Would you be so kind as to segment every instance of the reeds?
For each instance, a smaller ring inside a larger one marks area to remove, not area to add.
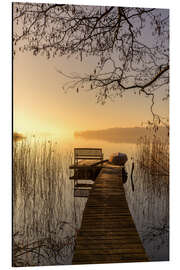
[[[169,139],[168,135],[164,136],[158,136],[158,132],[157,134],[152,134],[152,132],[145,136],[140,138],[137,149],[137,158],[138,164],[140,168],[146,171],[153,176],[165,176],[167,181],[168,178],[169,180]]]
[[[53,237],[45,238],[46,237],[36,240],[38,241],[34,241],[26,243],[21,243],[18,238],[17,240],[18,233],[17,233],[13,235],[13,265],[14,267],[25,266],[33,266],[54,265],[63,264],[63,262],[67,263],[66,261],[67,253],[71,253],[72,255],[74,245],[75,237],[76,236],[68,236],[63,239],[53,239]]]
[[[73,222],[74,217],[73,200],[73,185],[71,181],[67,181],[69,177],[69,166],[72,162],[72,152],[64,151],[60,151],[60,145],[51,141],[46,141],[42,142],[37,140],[31,141],[24,140],[14,143],[13,152],[13,266],[40,265],[64,264],[63,260],[66,260],[67,254],[72,251],[76,229]]]
[[[129,181],[124,185],[127,201],[135,223],[145,249],[150,260],[155,261],[164,260],[168,260],[169,256],[168,254],[169,250],[169,138],[165,131],[160,137],[158,132],[154,133],[152,129],[148,129],[146,135],[146,136],[140,138],[137,146],[137,150],[132,159],[134,166],[133,178],[134,190],[132,188],[131,182]],[[129,165],[129,175],[132,170]]]

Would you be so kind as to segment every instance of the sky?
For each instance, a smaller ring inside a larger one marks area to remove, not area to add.
[[[171,60],[173,64],[170,71],[171,77],[170,86],[171,84],[171,94],[170,105],[171,112],[170,116],[171,122],[171,127],[170,146],[173,153],[171,156],[171,180],[172,178],[171,193],[174,195],[170,197],[171,201],[170,205],[171,207],[171,236],[170,240],[171,248],[171,261],[162,263],[165,270],[170,268],[174,269],[178,269],[179,261],[179,240],[177,236],[179,231],[180,223],[180,219],[177,218],[177,206],[179,203],[179,176],[179,139],[180,135],[179,120],[180,107],[179,102],[180,94],[177,90],[179,86],[179,80],[177,71],[179,68],[179,63],[176,59],[180,59],[180,55],[179,44],[180,40],[179,31],[179,5],[178,1],[158,0],[144,1],[146,0],[133,0],[121,0],[122,4],[127,5],[132,5],[136,6],[140,5],[146,7],[159,7],[170,8],[171,20]],[[11,206],[11,184],[12,172],[11,163],[12,159],[11,134],[11,110],[11,97],[12,81],[10,77],[12,61],[11,54],[11,20],[10,16],[11,12],[11,2],[3,0],[1,6],[3,11],[0,18],[1,22],[1,25],[7,25],[1,28],[4,42],[1,42],[1,62],[2,60],[1,70],[3,75],[1,78],[1,85],[8,91],[1,91],[1,117],[2,115],[1,122],[4,132],[1,132],[1,179],[9,179],[9,181],[4,181],[1,191],[1,207],[4,212],[4,207],[6,204],[6,214],[4,217],[4,222],[1,223],[1,238],[4,244],[1,245],[3,256],[1,263],[6,270],[11,267],[11,240],[11,226],[9,226],[12,221]],[[135,264],[132,266],[136,269],[143,269],[145,264]],[[91,0],[91,4],[97,4],[101,0]],[[152,269],[152,264],[150,263],[146,265],[146,269]],[[108,269],[110,265],[104,265],[99,269]],[[112,269],[119,269],[119,265],[113,264]],[[103,3],[107,5],[109,4],[109,0],[104,0]],[[119,4],[119,0],[112,0],[117,5]],[[131,265],[126,265],[127,270],[131,268]],[[71,0],[71,3],[76,2],[79,0]],[[152,263],[155,264],[158,268],[158,263]],[[90,0],[84,0],[83,3]]]
[[[96,64],[96,58],[85,59],[82,63],[73,58],[59,57],[48,60],[42,56],[33,56],[29,53],[17,53],[14,59],[13,66],[13,79],[14,131],[27,135],[34,133],[42,135],[52,135],[67,137],[71,137],[75,131],[84,130],[94,130],[111,128],[116,127],[130,127],[141,126],[142,123],[152,119],[150,110],[151,100],[147,97],[136,95],[132,95],[132,91],[121,98],[117,98],[113,101],[109,101],[104,105],[98,104],[94,92],[84,91],[68,90],[66,93],[62,88],[67,79],[57,72],[58,69],[67,74],[77,72],[81,74],[89,71],[93,71]],[[168,101],[162,101],[162,97],[160,93],[156,99],[155,108],[157,112],[164,116],[168,116]]]

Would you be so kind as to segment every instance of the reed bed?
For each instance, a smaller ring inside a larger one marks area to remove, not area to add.
[[[138,231],[140,235],[143,244],[151,261],[168,260],[169,256],[169,138],[166,134],[159,136],[158,132],[153,133],[153,130],[147,130],[146,136],[140,138],[138,142],[136,151],[133,155],[132,161],[128,165],[128,172],[131,176],[132,168],[132,162],[134,162],[134,171],[132,177],[129,177],[129,181],[125,185],[125,191],[128,204]],[[132,181],[133,182],[134,190],[132,187]]]
[[[60,264],[68,264],[73,250],[74,242],[74,238],[76,234],[76,228],[74,222],[73,195],[73,185],[71,181],[68,181],[69,175],[69,166],[72,162],[72,152],[60,149],[60,145],[53,141],[24,140],[14,143],[13,152],[13,266],[49,265]]]
[[[143,137],[141,137],[138,143],[137,152],[137,158],[138,164],[140,168],[146,171],[153,176],[161,176],[166,177],[166,180],[170,179],[169,178],[169,136],[159,137],[157,133],[152,136],[152,132]]]

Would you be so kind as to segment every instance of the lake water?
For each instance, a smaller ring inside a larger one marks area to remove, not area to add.
[[[42,193],[43,189],[44,177],[46,177],[47,172],[42,171],[39,175],[32,173],[33,169],[37,162],[37,157],[28,172],[31,176],[33,180],[30,189],[28,186],[29,193],[29,197],[25,197],[20,189],[16,188],[20,185],[14,183],[14,189],[16,189],[16,200],[14,200],[14,208],[13,229],[14,233],[22,231],[24,225],[23,231],[30,235],[31,227],[35,228],[35,223],[37,218],[37,226],[41,232],[33,233],[31,241],[42,235],[43,230],[46,237],[46,231],[50,227],[57,228],[61,223],[61,229],[58,229],[58,233],[55,237],[65,238],[69,237],[69,240],[75,233],[76,229],[80,228],[82,215],[87,199],[73,197],[73,181],[69,180],[70,173],[68,167],[73,161],[72,151],[76,147],[95,147],[103,149],[104,159],[108,159],[112,153],[121,152],[128,154],[128,161],[126,164],[126,169],[128,173],[128,179],[124,186],[127,200],[130,210],[144,246],[151,261],[169,260],[169,191],[164,179],[153,178],[145,173],[139,170],[136,161],[136,144],[122,143],[115,143],[97,140],[88,140],[77,138],[72,140],[64,140],[56,141],[56,147],[65,157],[53,162],[54,169],[61,162],[62,175],[51,175],[52,172],[48,172],[50,178],[61,177],[65,180],[59,184],[59,182],[55,183],[57,188],[54,190],[47,178],[48,195],[45,199],[44,193],[40,195],[33,194],[33,186],[38,194]],[[73,240],[62,256],[50,264],[71,264],[73,252]],[[132,162],[132,157],[135,162],[135,168],[133,176],[134,188],[133,192],[130,177]],[[44,200],[51,201],[53,205],[46,214]],[[37,213],[34,209],[37,203],[38,207]],[[16,181],[20,181],[18,175]],[[51,225],[47,228],[48,222]],[[22,168],[28,170],[25,166]],[[36,180],[42,178],[42,181]],[[42,261],[39,265],[43,265]],[[38,148],[38,143],[35,147]],[[44,264],[47,265],[47,260]]]
[[[115,143],[103,141],[93,140],[87,140],[79,138],[74,141],[73,147],[102,147],[105,159],[110,157],[111,154],[117,152],[122,152],[128,154],[128,161],[126,164],[126,169],[128,173],[128,181],[124,186],[129,207],[142,241],[148,255],[151,260],[168,260],[169,256],[169,192],[167,184],[163,185],[163,181],[167,180],[155,177],[153,178],[149,175],[143,172],[138,170],[136,162],[136,155],[137,145],[132,143]],[[132,166],[132,160],[135,161],[135,167],[133,179],[134,185],[134,190],[133,192],[130,179],[130,175]]]

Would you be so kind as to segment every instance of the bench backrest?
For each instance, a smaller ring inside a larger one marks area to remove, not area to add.
[[[76,163],[79,161],[77,160],[85,159],[90,160],[88,159],[103,160],[103,157],[102,148],[74,148],[74,162]]]

